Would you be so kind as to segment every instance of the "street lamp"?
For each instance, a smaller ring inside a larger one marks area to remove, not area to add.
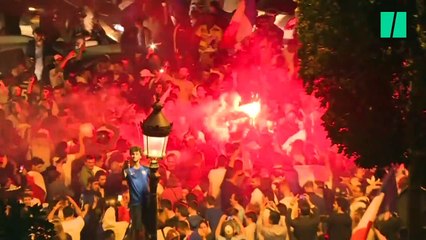
[[[158,102],[153,106],[153,110],[149,116],[140,124],[143,132],[144,148],[144,153],[150,161],[150,180],[149,187],[150,185],[149,211],[148,218],[146,222],[147,226],[148,239],[157,240],[157,198],[156,194],[157,192],[158,178],[156,175],[159,167],[158,160],[161,160],[166,154],[166,149],[168,138],[172,128],[172,123],[169,122],[162,112],[162,107]]]

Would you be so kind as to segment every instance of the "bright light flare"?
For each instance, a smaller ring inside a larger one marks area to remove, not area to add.
[[[157,49],[157,45],[155,43],[151,43],[149,46],[149,48],[153,50]]]
[[[114,26],[113,24],[114,30],[121,32],[124,32],[124,27],[122,25],[118,24],[114,24]]]
[[[161,73],[164,73],[165,72],[164,68],[162,68],[158,71]]]
[[[256,119],[259,114],[261,110],[261,105],[260,100],[253,102],[239,106],[238,110],[244,113],[252,119]]]
[[[33,12],[37,10],[37,9],[33,7],[29,7],[28,10],[29,11]]]

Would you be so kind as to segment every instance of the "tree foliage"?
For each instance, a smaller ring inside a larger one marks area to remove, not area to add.
[[[298,3],[298,32],[301,45],[299,51],[300,66],[299,75],[303,80],[307,92],[316,96],[326,110],[322,118],[329,138],[345,155],[355,158],[358,165],[365,167],[381,167],[396,163],[408,162],[413,151],[426,148],[425,105],[425,77],[426,61],[424,52],[426,48],[424,4],[419,1],[411,5],[404,5],[403,1],[387,0],[370,1],[304,0]],[[380,11],[406,9],[408,13],[408,39],[380,39]]]

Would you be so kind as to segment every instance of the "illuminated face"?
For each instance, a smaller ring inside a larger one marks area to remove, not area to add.
[[[127,192],[123,194],[122,197],[122,202],[127,203],[129,202],[130,198],[129,192]]]
[[[40,164],[33,166],[33,169],[31,170],[41,173],[43,170],[43,165],[41,164]]]
[[[40,42],[44,40],[44,36],[41,34],[34,33],[34,38],[36,42]]]
[[[100,187],[100,185],[99,181],[95,181],[93,182],[91,187],[93,191],[99,191]]]
[[[50,94],[50,91],[48,90],[43,90],[43,98],[45,99],[49,98]]]
[[[161,84],[158,84],[155,89],[155,91],[157,94],[161,94],[163,92],[163,88]]]
[[[203,222],[199,225],[199,229],[202,234],[203,232],[203,236],[204,235],[208,234],[209,230],[209,229],[208,225],[204,222]]]
[[[95,159],[93,158],[91,159],[87,159],[85,165],[86,165],[88,169],[92,170],[94,168],[95,164]]]
[[[133,161],[135,162],[139,162],[141,160],[142,156],[140,152],[138,151],[134,152],[133,152],[131,156]]]
[[[101,177],[100,175],[98,182],[99,180],[99,185],[103,187],[104,186],[105,186],[107,179],[108,178],[104,175],[102,175]]]
[[[24,205],[27,207],[31,207],[32,205],[32,198],[30,197],[24,197],[23,200]]]

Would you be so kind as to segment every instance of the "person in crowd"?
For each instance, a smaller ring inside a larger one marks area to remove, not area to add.
[[[64,141],[60,142],[56,145],[53,160],[53,164],[56,168],[57,171],[61,174],[60,178],[68,188],[71,184],[72,169],[72,165],[75,160],[80,158],[85,155],[85,147],[84,140],[85,136],[81,131],[79,134],[79,139],[78,152],[73,154],[69,153],[69,143]]]
[[[188,68],[182,67],[181,69],[180,67],[177,77],[173,80],[173,84],[174,84],[179,87],[180,92],[178,96],[180,100],[186,103],[189,102],[194,88],[194,86],[193,82],[189,79],[190,73]]]
[[[132,86],[132,91],[131,95],[135,97],[136,98],[131,101],[137,104],[140,108],[146,111],[152,106],[154,93],[152,91],[149,87],[150,82],[154,76],[151,72],[151,71],[147,69],[144,69],[140,71],[140,80]]]
[[[216,239],[224,240],[228,239],[235,240],[244,239],[245,234],[245,230],[241,222],[240,222],[238,216],[236,219],[234,215],[222,215],[215,233]]]
[[[30,58],[31,62],[33,63],[34,73],[38,81],[44,84],[49,84],[48,74],[49,69],[45,67],[49,64],[47,57],[53,57],[53,51],[51,46],[45,40],[45,34],[41,28],[36,28],[33,32],[34,39],[29,41],[27,45],[26,54],[28,58]]]
[[[245,211],[243,206],[242,205],[244,200],[243,197],[244,196],[238,195],[235,193],[234,192],[231,196],[230,203],[231,207],[237,210],[238,212],[238,214],[237,214],[240,221],[242,222],[244,221]]]
[[[265,239],[290,239],[288,238],[287,227],[284,225],[280,224],[280,216],[279,212],[276,211],[275,206],[274,209],[270,210],[269,213],[268,223],[263,222],[263,211],[261,211],[260,216],[262,216],[258,218],[257,225],[257,229],[260,235]],[[266,206],[269,207],[273,207],[271,206]],[[304,238],[299,238],[302,239]]]
[[[105,186],[107,178],[107,173],[105,171],[101,170],[102,171],[98,171],[95,175],[95,179],[99,182],[99,193],[100,193],[102,198],[105,198]]]
[[[43,203],[46,199],[47,192],[46,189],[46,185],[43,177],[42,174],[44,162],[42,159],[35,157],[30,160],[31,168],[29,172],[28,170],[27,176],[27,180],[28,186],[34,194],[35,198],[39,199],[39,201]]]
[[[63,215],[63,219],[61,222],[65,233],[69,234],[73,240],[75,239],[80,240],[80,234],[85,224],[84,219],[87,214],[89,210],[89,205],[84,205],[84,210],[82,211],[78,205],[71,197],[67,196],[67,201],[62,201],[58,201],[49,214],[47,218],[50,220],[54,219],[56,214],[60,209]],[[71,205],[66,205],[66,202],[67,202]],[[74,216],[77,214],[77,217]]]
[[[64,70],[67,65],[69,61],[76,57],[77,57],[77,53],[74,49],[67,54],[65,58],[59,54],[55,54],[53,57],[54,61],[49,72],[49,78],[51,87],[53,88],[64,85],[65,84],[64,71]]]
[[[290,208],[290,204],[293,199],[294,199],[294,195],[290,188],[290,187],[289,183],[285,180],[284,180],[279,183],[279,194],[281,197],[280,201],[279,202],[283,204],[288,208]]]
[[[209,183],[209,193],[212,197],[217,198],[219,194],[220,190],[220,186],[221,186],[225,176],[227,163],[227,157],[223,155],[219,155],[217,159],[217,167],[214,169],[210,170],[209,175],[208,173]]]
[[[354,210],[355,211],[351,214],[352,220],[352,224],[354,229],[357,225],[358,225],[362,217],[366,210],[366,208],[361,207]],[[382,240],[386,239],[381,232],[377,229],[375,225],[372,225],[370,229],[367,234],[366,239],[369,240],[379,239]]]
[[[389,211],[386,211],[378,216],[378,220],[377,218],[375,225],[376,223],[377,228],[384,237],[388,240],[396,240],[400,239],[401,220],[400,219],[398,215]]]
[[[164,212],[166,216],[166,219],[164,225],[172,228],[176,228],[179,220],[174,211],[173,210],[173,206],[171,201],[166,199],[163,199],[160,201],[160,205]]]
[[[332,212],[327,220],[328,234],[330,240],[335,240],[339,239],[344,240],[349,240],[351,236],[352,232],[352,220],[349,214],[349,202],[345,198],[341,197],[337,197],[333,205],[334,209],[333,214]]]
[[[181,239],[196,239],[196,237],[195,237],[197,233],[191,230],[189,225],[187,221],[179,221],[176,228],[180,235]]]
[[[133,166],[123,170],[124,176],[127,180],[130,192],[130,211],[132,222],[132,239],[145,239],[145,224],[142,218],[142,214],[147,214],[147,204],[149,193],[149,170],[146,166],[142,166],[140,162],[142,158],[142,151],[139,147],[135,146],[130,148],[130,154],[132,161]]]
[[[205,240],[210,240],[214,239],[214,235],[213,237],[211,229],[208,222],[209,221],[203,220],[200,223],[198,228],[198,232],[197,232],[200,238],[200,239]]]
[[[119,195],[124,191],[124,188],[122,176],[122,165],[124,161],[123,156],[119,154],[118,153],[117,158],[113,157],[112,158],[110,164],[110,172],[107,177],[106,179],[105,188],[105,196],[115,198]]]
[[[105,168],[104,170],[105,166],[105,156],[103,155],[95,155],[95,161],[94,172],[95,176],[98,172],[102,172],[106,173]]]
[[[175,210],[176,217],[177,217],[179,221],[186,221],[187,223],[189,215],[188,208],[185,204],[186,203],[181,202],[179,203],[178,203],[174,206]]]
[[[91,40],[106,43],[102,30],[85,33],[84,16],[102,13],[87,5],[69,16],[60,10],[45,14],[60,18],[51,25],[58,28],[61,41],[53,43],[54,36],[43,37],[43,32],[37,29],[26,53],[34,61],[4,57],[8,66],[1,66],[0,82],[0,213],[0,239],[22,239],[30,228],[23,224],[39,218],[33,212],[36,203],[48,202],[50,206],[42,205],[43,210],[50,213],[46,220],[54,221],[58,239],[94,239],[123,238],[123,229],[116,231],[116,223],[123,222],[122,227],[132,224],[127,238],[144,239],[149,207],[149,163],[142,150],[130,146],[143,140],[140,123],[150,113],[153,102],[162,103],[164,113],[174,124],[167,143],[165,161],[160,161],[158,192],[158,239],[167,239],[287,239],[311,240],[323,237],[326,232],[331,239],[346,239],[350,235],[349,222],[356,226],[369,202],[370,190],[366,179],[382,170],[360,169],[334,148],[330,148],[320,121],[322,111],[315,97],[307,95],[294,73],[297,68],[292,53],[282,52],[282,31],[274,25],[275,13],[260,16],[252,34],[233,49],[222,49],[222,33],[227,27],[233,9],[226,0],[223,11],[218,1],[200,1],[189,15],[190,2],[177,0],[163,4],[159,1],[147,1],[136,4],[148,21],[145,26],[132,6],[122,12],[130,19],[139,19],[126,24],[120,43],[123,52],[100,57],[98,52],[109,48],[85,46]],[[407,172],[397,179],[400,183],[397,214],[393,210],[379,215],[369,237],[396,239],[407,230]],[[250,119],[242,106],[258,98],[261,102],[261,111],[256,118]],[[348,220],[346,201],[340,198],[346,198],[352,206],[353,221]],[[82,200],[81,211],[71,197]],[[31,163],[37,157],[44,162],[43,166]],[[324,183],[333,178],[332,188],[328,189]],[[51,43],[59,53],[50,52]],[[147,26],[159,32],[151,34]],[[95,19],[96,24],[104,25],[101,20]],[[162,22],[157,27],[151,22]],[[49,65],[51,55],[54,61]]]
[[[54,237],[55,240],[72,240],[70,235],[66,233],[65,232],[61,222],[59,218],[54,218],[51,222],[54,226],[55,233],[56,233]]]
[[[309,195],[305,194],[299,198],[294,198],[291,204],[291,209],[290,213],[287,217],[290,226],[294,228],[294,236],[298,239],[310,240],[311,239],[313,240],[317,238],[317,232],[320,221],[320,216],[316,207],[310,200]]]
[[[129,207],[130,199],[129,191],[127,190],[122,193],[123,194],[117,196],[117,200],[119,201],[120,205],[118,208],[118,221],[124,221],[130,223],[131,219],[130,215],[130,211]],[[121,196],[121,202],[120,200],[120,196]]]
[[[209,2],[209,11],[214,15],[215,19],[215,24],[224,30],[228,26],[231,19],[232,15],[223,10],[221,5],[219,1],[214,0]]]
[[[225,180],[224,181],[221,187],[221,205],[222,211],[225,211],[231,207],[231,202],[230,200],[232,195],[237,195],[241,196],[242,194],[240,189],[238,186],[238,180],[241,176],[241,173],[237,170],[233,169],[229,171],[229,178]]]
[[[152,33],[148,28],[144,26],[144,20],[141,18],[139,18],[134,21],[134,25],[126,27],[121,38],[121,49],[123,54],[130,57],[133,59],[136,53],[145,56],[147,52],[147,48],[152,42]]]
[[[47,198],[46,198],[48,203],[51,203],[58,199],[62,196],[74,196],[74,194],[71,189],[69,189],[61,179],[60,176],[61,176],[59,172],[57,171],[55,167],[49,167],[45,172],[46,176]]]
[[[188,217],[188,221],[190,225],[191,230],[196,231],[199,226],[201,222],[203,219],[199,214],[198,208],[198,204],[195,200],[188,202],[188,213],[189,213]]]
[[[82,187],[84,187],[88,186],[88,182],[89,178],[93,178],[94,176],[95,157],[91,155],[86,155],[84,165],[80,172],[80,183]]]
[[[315,187],[314,182],[310,181],[309,181],[304,184],[303,188],[305,192],[309,197],[309,198],[312,202],[317,208],[319,212],[320,215],[322,215],[326,214],[326,207],[324,198],[321,197],[315,193]]]
[[[198,36],[200,40],[199,44],[200,62],[201,67],[213,67],[214,63],[215,56],[217,53],[221,42],[223,37],[223,29],[214,23],[216,23],[215,19],[216,19],[215,15],[210,13],[203,15],[203,21],[198,27],[196,31],[196,36]]]
[[[205,200],[206,207],[204,215],[205,215],[205,219],[209,222],[209,225],[211,229],[213,234],[215,234],[215,233],[221,217],[223,214],[222,210],[221,209],[217,207],[216,199],[212,196],[207,196]]]
[[[129,225],[129,222],[125,221],[118,221],[116,217],[116,214],[115,201],[112,201],[111,205],[107,208],[102,218],[102,228],[105,232],[108,231],[113,231],[113,233],[111,239],[116,240],[120,240],[124,239],[126,232],[127,229]]]
[[[247,240],[253,240],[257,239],[257,224],[256,226],[257,220],[257,215],[255,212],[249,211],[251,212],[246,212],[245,217],[246,224],[245,229],[245,233]]]
[[[99,181],[95,177],[91,177],[87,180],[87,184],[86,188],[81,195],[80,198],[83,206],[86,205],[90,206],[87,217],[85,219],[85,225],[82,231],[82,235],[84,239],[92,239],[96,238],[97,228],[102,216],[104,205],[104,200],[101,195],[100,191]]]

